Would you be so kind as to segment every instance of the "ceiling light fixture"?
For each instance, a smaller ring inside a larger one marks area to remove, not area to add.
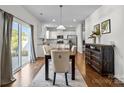
[[[76,19],[73,19],[73,22],[76,22]]]
[[[54,19],[52,19],[52,22],[56,22],[56,20]]]
[[[58,6],[60,7],[60,25],[55,29],[60,30],[65,30],[66,29],[62,24],[62,9],[63,5]]]

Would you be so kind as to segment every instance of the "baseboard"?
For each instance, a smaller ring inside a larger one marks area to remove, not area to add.
[[[77,53],[78,54],[84,54],[78,51],[77,52]]]
[[[116,76],[115,74],[114,78],[118,80],[123,83],[124,83],[124,78],[122,77]]]

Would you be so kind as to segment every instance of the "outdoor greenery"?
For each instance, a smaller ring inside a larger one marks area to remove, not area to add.
[[[13,29],[12,32],[12,37],[11,44],[12,56],[17,56],[18,54],[17,50],[18,52],[18,31],[15,29]],[[22,34],[21,38],[22,36],[21,40],[22,38],[22,46],[26,40],[26,34],[24,32],[20,33]],[[26,53],[21,53],[25,55],[28,53],[24,52]]]
[[[12,37],[11,46],[12,50],[17,50],[18,48],[18,31],[14,29],[13,29],[12,33]]]

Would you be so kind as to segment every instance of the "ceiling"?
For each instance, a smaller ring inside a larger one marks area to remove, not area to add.
[[[69,27],[75,26],[80,23],[88,16],[92,13],[98,8],[102,5],[64,5],[62,9],[62,24],[66,26],[71,26]],[[52,25],[56,26],[60,24],[60,9],[59,5],[24,5],[23,7],[28,11],[39,20],[40,20],[42,24]],[[41,12],[44,15],[40,15]],[[55,19],[54,22],[51,20]]]

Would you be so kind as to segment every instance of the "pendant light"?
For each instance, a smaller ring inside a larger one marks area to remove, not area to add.
[[[58,6],[60,7],[60,25],[55,29],[60,30],[65,30],[66,29],[62,24],[62,9],[63,5]]]

